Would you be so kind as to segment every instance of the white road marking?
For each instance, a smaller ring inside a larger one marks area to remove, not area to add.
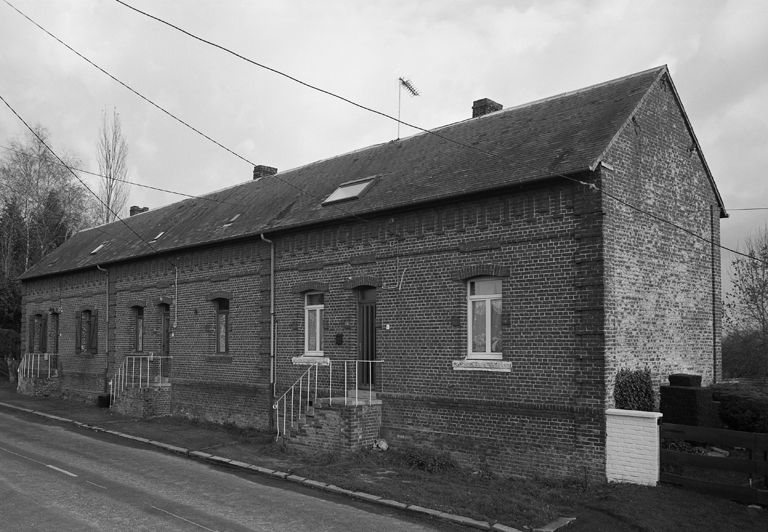
[[[151,505],[151,508],[155,509],[170,515],[188,523],[196,526],[204,530],[211,532],[218,532],[218,531],[211,529],[177,515],[157,507]]]
[[[103,489],[108,489],[108,488],[87,480],[84,481],[95,486],[99,487]]]
[[[47,464],[22,455],[9,450],[4,448],[0,447],[0,450],[2,450],[14,455],[25,459],[39,464],[42,465],[47,466]]]
[[[77,477],[78,475],[52,465],[46,464],[44,464],[48,467],[55,470],[70,476],[73,477]]]
[[[28,457],[14,452],[4,448],[0,447],[0,450],[7,452],[14,455],[47,467],[68,475],[73,477],[77,477],[78,475],[49,464],[46,464],[37,460]]]

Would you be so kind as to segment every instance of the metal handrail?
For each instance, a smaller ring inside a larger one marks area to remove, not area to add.
[[[307,382],[307,400],[305,408],[305,414],[310,406],[312,372],[314,369],[315,375],[315,401],[312,405],[316,404],[317,394],[317,378],[319,362],[315,362],[308,367],[302,374],[272,405],[276,415],[275,424],[277,431],[276,440],[279,439],[281,434],[285,434],[287,430],[287,421],[288,417],[287,406],[288,394],[290,394],[290,427],[293,428],[294,422],[297,418],[294,416],[295,392],[297,385],[299,390],[298,412],[298,416],[301,416],[303,397],[303,389],[305,377]],[[280,406],[281,400],[283,408],[282,431],[280,425]]]
[[[161,384],[164,367],[172,360],[173,356],[158,356],[151,353],[147,355],[130,355],[125,357],[117,369],[112,380],[109,381],[110,388],[111,406],[115,405],[126,388],[148,388],[154,385],[153,380],[157,385]]]
[[[46,362],[43,366],[43,370],[44,378],[51,378],[52,373],[57,370],[57,364],[52,365],[53,358],[58,356],[57,354],[45,353],[25,353],[20,363],[17,371],[20,378],[40,378],[41,370],[41,359]]]
[[[272,404],[275,414],[276,440],[287,433],[289,427],[293,428],[302,414],[306,414],[310,408],[318,405],[318,390],[327,388],[328,392],[327,399],[329,404],[340,399],[338,395],[334,396],[334,390],[343,389],[343,402],[346,407],[353,400],[355,405],[359,404],[361,387],[360,381],[361,365],[367,366],[367,374],[372,377],[376,373],[381,384],[376,386],[379,390],[383,389],[383,367],[384,360],[350,360],[330,361],[325,358],[312,363],[290,387]],[[362,394],[364,398],[367,387],[368,401],[373,400],[374,386],[369,376],[369,383],[363,385]],[[336,366],[336,375],[343,374],[343,378],[337,377],[338,382],[334,382],[334,366]],[[354,379],[349,378],[349,366],[353,365]],[[354,397],[349,397],[353,385]],[[322,369],[327,367],[327,373]],[[327,398],[322,396],[323,401]],[[380,368],[378,372],[373,371]],[[288,405],[290,401],[290,412]]]

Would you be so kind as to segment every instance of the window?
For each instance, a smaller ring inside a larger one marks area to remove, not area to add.
[[[135,326],[134,333],[134,351],[139,352],[143,352],[143,337],[144,333],[143,329],[144,315],[144,307],[134,307],[135,311],[134,322]]]
[[[360,197],[366,189],[370,186],[374,179],[373,177],[362,179],[341,184],[330,196],[323,201],[323,205],[348,200],[356,199]]]
[[[323,353],[324,345],[323,341],[324,333],[324,293],[309,292],[305,296],[305,351],[307,355],[321,356]]]
[[[98,344],[98,310],[85,309],[76,312],[75,347],[77,353],[96,353]]]
[[[486,278],[478,278],[468,282],[468,357],[473,358],[500,359],[502,355],[502,279]]]
[[[30,317],[29,322],[29,338],[28,351],[31,352],[44,353],[47,349],[47,328],[46,315],[41,312]]]
[[[215,325],[216,337],[216,353],[228,353],[228,335],[229,327],[228,323],[229,309],[229,300],[220,298],[215,300],[214,301],[216,308],[216,321]]]

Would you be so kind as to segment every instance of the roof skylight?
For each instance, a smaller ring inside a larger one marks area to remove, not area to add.
[[[102,243],[90,252],[91,256],[95,254],[106,246],[109,242],[109,241]]]
[[[369,177],[364,179],[349,182],[341,184],[330,196],[323,201],[323,205],[354,199],[358,199],[371,184],[375,177]]]
[[[241,213],[239,213],[235,215],[224,224],[224,227],[228,227],[234,223],[241,215]]]

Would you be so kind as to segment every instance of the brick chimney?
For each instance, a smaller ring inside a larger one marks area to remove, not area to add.
[[[503,105],[496,102],[487,98],[473,101],[472,111],[473,109],[473,118],[485,115],[503,109]]]
[[[150,209],[147,207],[131,206],[130,209],[130,215],[131,217],[138,214],[145,212],[146,212]]]
[[[253,173],[253,180],[256,180],[265,177],[271,176],[276,174],[278,170],[277,168],[262,165],[254,166]]]

